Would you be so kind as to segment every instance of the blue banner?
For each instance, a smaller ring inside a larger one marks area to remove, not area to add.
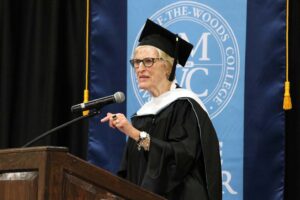
[[[126,2],[114,1],[106,1],[92,0],[90,11],[91,11],[90,54],[90,84],[89,86],[91,95],[90,99],[93,99],[111,95],[118,91],[126,92],[126,48],[127,22],[126,17],[127,13],[126,6],[127,6]],[[126,139],[124,135],[115,130],[111,129],[107,124],[100,123],[100,118],[104,117],[107,112],[119,112],[126,113],[126,104],[121,104],[109,105],[102,110],[102,115],[95,117],[89,121],[88,154],[88,161],[112,172],[117,172]]]
[[[107,111],[127,113],[128,118],[149,99],[149,94],[137,87],[137,82],[134,72],[128,62],[132,55],[141,31],[146,20],[148,18],[174,32],[178,33],[181,37],[194,44],[194,48],[187,63],[184,68],[178,66],[176,73],[176,81],[181,87],[189,89],[196,93],[204,103],[216,129],[219,139],[222,164],[223,200],[230,200],[252,199],[275,200],[283,199],[284,175],[284,114],[282,108],[282,100],[284,76],[285,52],[285,1],[275,1],[241,0],[237,1],[227,0],[178,1],[170,0],[161,1],[157,0],[147,1],[148,0],[108,1],[92,0],[91,10],[92,14],[91,31],[91,57],[90,86],[93,98],[109,95],[119,90],[127,93],[126,105],[111,106],[103,111],[102,118]],[[99,118],[90,120],[89,133],[89,146],[88,157],[91,162],[116,173],[121,156],[125,141],[123,134],[110,128],[105,124],[99,124]]]
[[[244,149],[244,200],[260,199],[267,200],[275,200],[284,199],[284,195],[285,141],[285,121],[284,112],[282,108],[285,69],[285,28],[286,24],[285,19],[285,1],[281,0],[272,0],[266,1],[253,0],[248,1],[247,34],[245,92],[245,120],[244,135],[245,140]]]
[[[128,60],[132,57],[133,50],[137,43],[138,38],[146,18],[150,19],[172,31],[178,33],[181,37],[194,44],[194,48],[186,65],[184,68],[178,66],[176,73],[176,81],[180,86],[191,90],[197,94],[204,103],[215,126],[220,141],[222,164],[222,169],[223,189],[224,199],[243,199],[243,160],[244,136],[243,132],[244,126],[244,82],[245,60],[246,16],[246,0],[234,1],[229,0],[225,1],[203,1],[199,2],[191,1],[158,1],[150,3],[147,1],[133,1],[128,1]],[[128,98],[127,109],[128,116],[132,115],[138,108],[148,100],[150,94],[137,88],[135,73],[133,69],[127,66],[127,94]]]

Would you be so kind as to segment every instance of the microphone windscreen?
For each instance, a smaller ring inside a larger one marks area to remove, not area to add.
[[[115,101],[117,103],[122,103],[125,99],[125,97],[124,93],[119,91],[120,92],[116,92],[114,95]]]

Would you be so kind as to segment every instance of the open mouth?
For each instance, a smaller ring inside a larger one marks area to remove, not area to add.
[[[140,81],[148,79],[150,77],[145,75],[140,75],[139,78],[139,80],[142,80]]]

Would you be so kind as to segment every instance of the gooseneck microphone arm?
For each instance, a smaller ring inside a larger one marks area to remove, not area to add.
[[[95,116],[95,115],[100,114],[100,110],[98,110],[94,109],[96,110],[90,110],[90,111],[88,115],[81,116],[74,119],[65,123],[50,130],[42,134],[30,141],[21,147],[27,147],[36,142],[42,139],[52,133],[67,126],[76,122],[83,119]]]

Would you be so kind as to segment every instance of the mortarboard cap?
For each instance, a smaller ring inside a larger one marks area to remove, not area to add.
[[[175,76],[176,64],[178,63],[184,67],[185,64],[188,58],[193,47],[193,45],[184,40],[177,35],[148,19],[147,19],[146,23],[139,39],[139,45],[137,46],[149,45],[154,46],[160,49],[175,59],[172,67],[172,71],[169,78],[170,81],[173,81]]]

